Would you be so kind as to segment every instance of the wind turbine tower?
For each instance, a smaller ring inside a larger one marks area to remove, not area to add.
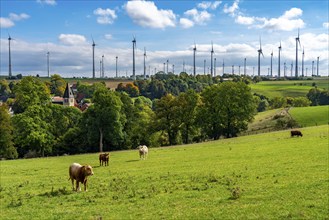
[[[211,76],[213,76],[213,55],[214,51],[213,48],[213,42],[212,44],[211,57],[211,69],[210,67],[211,71]]]
[[[50,72],[49,61],[50,52],[48,50],[47,55],[47,66],[48,78],[50,76]]]
[[[298,35],[296,39],[295,37],[296,43],[296,54],[295,69],[295,77],[298,77],[298,42],[300,47],[301,46],[300,42],[299,33],[299,28],[298,30]]]
[[[313,73],[314,69],[314,61],[312,61],[312,76],[314,75],[314,71]]]
[[[216,58],[214,58],[214,77],[216,77]]]
[[[137,38],[133,37],[133,42],[132,40],[133,46],[133,80],[136,80],[135,69],[135,53],[136,43],[136,39]]]
[[[280,42],[280,46],[277,48],[279,49],[278,56],[278,78],[280,78],[280,71],[281,69],[280,62],[281,48],[282,50],[281,44],[281,40]]]
[[[302,77],[304,77],[304,48],[303,46],[302,60]]]
[[[146,80],[146,57],[147,57],[146,53],[146,49],[144,46],[144,80]]]
[[[8,75],[9,73],[9,78],[13,77],[12,76],[12,71],[11,56],[11,44],[10,43],[12,39],[10,35],[8,34],[9,49],[9,71]]]
[[[116,56],[116,78],[118,78],[118,56]]]
[[[206,60],[204,60],[204,76],[206,73]]]
[[[102,78],[104,78],[104,55],[102,55]]]
[[[196,49],[196,44],[194,44],[193,53],[193,73],[195,78],[196,74],[196,69],[195,58],[197,47]]]
[[[93,58],[92,56],[93,60],[93,78],[95,78],[95,55],[94,57],[95,53],[95,47],[96,45],[93,39],[91,40],[93,41],[92,48],[92,54]]]
[[[260,40],[260,47],[258,51],[258,76],[260,76],[260,56],[262,53],[263,58],[264,57],[261,46],[261,37]]]
[[[317,76],[319,76],[319,57],[317,57]]]
[[[223,76],[224,74],[224,67],[225,69],[224,58],[223,60],[222,66],[223,70]]]
[[[246,58],[244,58],[244,76],[246,76]]]
[[[273,56],[273,52],[272,50],[271,56],[271,60],[270,73],[271,77],[273,77],[272,66]]]

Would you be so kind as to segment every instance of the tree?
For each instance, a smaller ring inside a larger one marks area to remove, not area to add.
[[[47,155],[51,154],[54,140],[54,136],[51,132],[51,124],[47,123],[45,119],[48,114],[49,116],[49,108],[42,106],[38,105],[34,105],[28,107],[24,113],[14,115],[13,119],[14,129],[14,135],[15,145],[17,145],[20,152],[20,154],[24,154],[31,150],[36,151],[42,158],[46,153]]]
[[[292,102],[292,106],[297,107],[303,107],[310,106],[311,102],[310,100],[305,97],[298,97],[294,98]]]
[[[184,144],[188,144],[189,143],[191,138],[190,139],[191,134],[195,131],[196,124],[195,124],[197,112],[197,108],[200,104],[200,96],[193,90],[189,90],[185,93],[181,93],[177,98],[178,107],[178,111],[179,117],[181,124],[180,126]]]
[[[51,76],[50,83],[50,88],[51,94],[53,94],[57,96],[61,96],[62,97],[64,93],[66,86],[66,82],[60,75],[56,74],[55,74]]]
[[[103,87],[99,86],[96,90],[93,96],[94,105],[90,106],[84,115],[83,119],[87,127],[88,134],[89,140],[92,144],[95,138],[98,138],[99,147],[99,151],[103,153],[103,147],[104,141],[110,145],[114,148],[119,146],[122,141],[123,137],[122,128],[123,130],[122,112],[122,103],[119,97],[113,92],[109,90],[104,86]]]
[[[50,103],[50,94],[49,90],[45,84],[37,78],[30,76],[26,77],[24,77],[21,81],[14,86],[14,91],[16,99],[16,100],[13,106],[13,109],[15,113],[21,113],[25,111],[29,106],[34,105],[45,105],[49,103]]]
[[[13,127],[12,125],[10,116],[6,105],[2,105],[1,107],[0,105],[0,158],[14,159],[18,157],[17,151],[15,147],[14,148],[13,137],[12,133],[13,131]]]
[[[173,95],[169,94],[164,96],[160,99],[155,102],[155,124],[156,130],[164,130],[168,135],[168,140],[170,145],[175,145],[177,142],[177,137],[179,129],[179,127],[178,106],[176,98]]]
[[[311,105],[313,106],[322,105],[328,105],[329,103],[329,90],[321,90],[317,88],[313,88],[311,89],[310,89],[307,95],[307,98],[311,101]]]
[[[286,98],[282,97],[274,97],[271,101],[270,99],[270,104],[273,109],[282,108],[286,106],[287,105],[287,101]]]
[[[203,128],[209,136],[214,139],[219,139],[221,135],[225,135],[227,137],[235,137],[240,132],[247,129],[248,122],[252,120],[256,112],[256,103],[251,93],[251,89],[243,82],[226,82],[219,85],[213,85],[205,89],[202,95],[203,106],[202,104],[199,114],[199,120]]]

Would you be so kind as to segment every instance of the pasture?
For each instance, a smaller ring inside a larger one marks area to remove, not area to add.
[[[297,123],[303,127],[320,125],[324,125],[329,124],[329,107],[328,105],[326,106],[319,106],[301,107],[295,108],[297,107],[290,108],[289,113],[297,122]]]
[[[315,83],[317,87],[317,88],[324,89],[328,89],[329,81],[328,77],[325,77],[321,78],[316,78],[312,80],[299,80],[293,81],[295,80],[277,81],[264,81],[254,84],[250,84],[251,89],[253,93],[257,93],[263,95],[264,95],[269,98],[280,97],[305,97],[311,88],[313,88],[312,84]]]
[[[5,219],[291,219],[328,219],[328,189],[329,185],[328,154],[328,125],[300,129],[305,136],[291,138],[289,130],[220,140],[190,145],[151,149],[147,160],[139,160],[138,150],[111,152],[109,167],[99,167],[98,154],[92,154],[6,161],[0,161],[1,169],[0,204],[1,211],[0,218]],[[73,162],[93,165],[95,174],[89,178],[88,192],[73,192],[68,177],[68,167]]]

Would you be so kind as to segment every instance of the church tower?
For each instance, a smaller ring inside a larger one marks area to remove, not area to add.
[[[74,96],[72,91],[68,83],[67,82],[66,88],[64,92],[63,99],[64,99],[63,101],[63,105],[66,106],[74,106]]]

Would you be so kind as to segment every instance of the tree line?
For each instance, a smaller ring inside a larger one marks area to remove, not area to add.
[[[50,82],[43,82],[39,78],[29,76],[16,83],[9,83],[5,80],[0,81],[0,95],[9,97],[6,103],[0,106],[0,158],[11,158],[71,154],[129,149],[133,149],[142,144],[152,147],[191,143],[214,139],[235,137],[241,132],[247,129],[248,124],[260,108],[262,102],[269,102],[266,97],[252,94],[249,84],[252,79],[244,78],[235,78],[231,81],[226,81],[218,77],[203,76],[193,77],[186,74],[174,75],[157,74],[151,80],[140,80],[124,85],[120,83],[115,91],[106,88],[104,81],[90,85],[78,81],[77,90],[85,95],[85,99],[92,103],[86,111],[82,112],[77,108],[52,104],[49,98],[53,95],[63,95],[66,83],[59,75],[52,75]],[[8,114],[8,108],[12,107],[13,115]]]

